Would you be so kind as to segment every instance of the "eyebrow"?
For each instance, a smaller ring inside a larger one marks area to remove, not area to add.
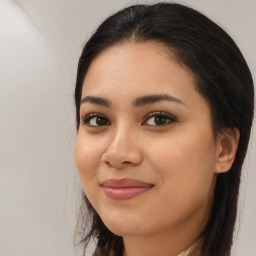
[[[169,101],[181,104],[185,106],[187,106],[183,101],[177,98],[170,95],[164,94],[158,94],[154,95],[148,95],[137,98],[133,103],[134,106],[139,107],[149,104],[155,103],[157,102],[166,100]]]
[[[139,97],[133,101],[132,105],[135,107],[141,107],[150,104],[155,103],[161,101],[165,101],[165,100],[181,104],[182,105],[187,106],[183,101],[177,98],[170,95],[164,94],[157,94],[153,95],[147,95],[140,97]],[[83,103],[87,102],[103,106],[108,107],[110,107],[112,104],[110,100],[104,98],[93,96],[86,96],[81,100],[80,105]]]
[[[111,101],[108,100],[104,98],[92,96],[87,96],[85,97],[81,100],[80,105],[83,103],[87,102],[95,104],[100,105],[107,107],[110,107],[111,105]]]

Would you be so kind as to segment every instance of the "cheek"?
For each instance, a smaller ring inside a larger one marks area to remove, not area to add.
[[[168,165],[170,168],[173,166],[174,175],[178,175],[182,173],[186,173],[186,175],[192,175],[200,172],[204,172],[211,167],[216,160],[215,158],[216,150],[215,144],[213,139],[212,134],[210,129],[195,129],[186,129],[179,131],[171,136],[168,140],[162,141],[162,145],[160,144],[158,145],[159,149],[157,150],[159,159],[164,165]]]
[[[75,161],[82,185],[85,192],[89,189],[92,184],[94,184],[97,171],[101,158],[101,150],[98,143],[94,143],[88,138],[84,136],[81,135],[83,134],[78,134],[75,147]]]
[[[190,198],[196,198],[201,195],[204,196],[208,196],[211,188],[215,164],[215,146],[214,142],[211,138],[211,133],[207,132],[197,135],[194,133],[192,137],[191,134],[184,132],[181,137],[177,134],[168,140],[167,139],[155,144],[150,153],[150,161],[155,170],[158,170],[165,193],[162,193],[168,195],[170,200],[178,201]],[[169,195],[175,195],[173,197]]]

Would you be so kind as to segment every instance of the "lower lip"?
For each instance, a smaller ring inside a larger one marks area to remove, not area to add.
[[[103,187],[103,189],[106,195],[110,198],[116,200],[127,200],[133,198],[142,194],[150,190],[153,187],[131,187],[119,188],[107,187]]]

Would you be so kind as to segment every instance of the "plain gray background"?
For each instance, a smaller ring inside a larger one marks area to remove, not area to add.
[[[0,256],[70,256],[76,254],[73,245],[73,234],[79,197],[80,186],[73,158],[73,150],[75,138],[75,123],[73,97],[77,63],[83,44],[91,33],[104,18],[121,8],[133,3],[145,3],[149,1],[87,0],[44,0],[0,0]],[[251,69],[255,81],[256,73],[256,0],[193,0],[175,2],[184,3],[203,12],[227,30],[235,40],[242,51]],[[245,165],[240,200],[240,212],[236,229],[236,239],[232,255],[237,256],[256,256],[256,170],[255,154],[256,150],[255,137],[256,129],[254,125],[253,135]]]

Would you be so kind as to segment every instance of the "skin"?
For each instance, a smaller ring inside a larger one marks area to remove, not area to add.
[[[90,114],[95,113],[103,117],[100,122],[96,117],[92,117],[85,123],[81,121],[78,133],[75,150],[75,160],[83,188],[88,199],[107,227],[114,233],[123,237],[125,247],[124,256],[135,256],[176,256],[190,246],[200,235],[204,229],[210,215],[217,173],[228,171],[233,163],[240,133],[235,129],[225,135],[221,134],[214,138],[212,128],[210,110],[207,101],[196,91],[194,78],[188,70],[172,58],[165,47],[155,42],[129,42],[107,48],[92,61],[85,78],[82,90],[82,98],[89,96],[104,98],[110,102],[110,107],[91,102],[82,102],[80,110],[82,120]],[[131,178],[154,185],[152,189],[140,195],[128,200],[119,201],[111,199],[104,193],[101,183],[108,178]],[[169,95],[178,99],[177,101],[163,100],[135,107],[133,103],[138,97],[160,94]],[[164,117],[160,126],[154,118],[146,115],[161,111],[172,117]]]

